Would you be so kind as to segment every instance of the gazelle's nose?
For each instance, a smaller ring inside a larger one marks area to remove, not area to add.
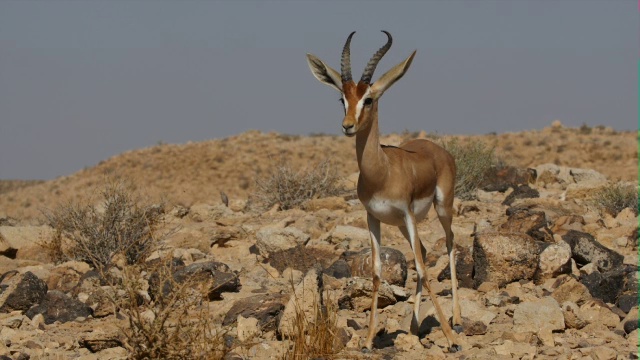
[[[355,133],[355,124],[343,124],[342,126],[342,130],[345,135],[349,136],[353,136]]]

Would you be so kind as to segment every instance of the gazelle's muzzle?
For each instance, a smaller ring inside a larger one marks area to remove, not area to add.
[[[346,118],[343,120],[342,127],[342,131],[345,135],[350,137],[355,135],[357,131],[356,121],[350,118]]]

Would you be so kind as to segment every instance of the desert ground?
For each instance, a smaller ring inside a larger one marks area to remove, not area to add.
[[[414,297],[416,277],[413,253],[398,229],[383,224],[381,245],[386,248],[374,349],[367,353],[360,350],[367,332],[371,290],[369,244],[365,210],[354,195],[358,169],[353,138],[321,134],[303,136],[251,131],[227,138],[181,144],[163,144],[122,153],[78,172],[47,181],[0,179],[0,358],[21,359],[227,358],[232,359],[328,358],[339,359],[638,359],[638,288],[637,205],[612,214],[593,202],[596,193],[623,183],[638,191],[638,133],[616,131],[605,126],[569,128],[557,121],[540,130],[467,136],[407,132],[382,136],[382,143],[395,146],[412,137],[439,141],[480,142],[493,149],[501,168],[514,170],[494,173],[472,199],[455,199],[453,229],[456,238],[459,288],[464,330],[457,337],[461,351],[450,351],[425,290],[419,300]],[[150,252],[134,262],[114,252],[105,268],[96,268],[91,258],[79,258],[68,244],[85,233],[61,233],[51,226],[51,215],[74,204],[94,205],[99,217],[104,211],[101,192],[109,184],[126,182],[128,192],[155,211]],[[331,197],[316,196],[293,209],[255,204],[256,183],[284,165],[299,171],[311,170],[326,160],[339,179],[344,191]],[[451,285],[444,235],[434,211],[417,228],[427,251],[430,281],[446,316],[451,316]],[[408,333],[414,302],[422,301],[419,336]],[[58,249],[51,243],[62,238]]]

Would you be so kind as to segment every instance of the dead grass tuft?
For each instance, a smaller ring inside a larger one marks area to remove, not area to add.
[[[638,214],[638,188],[634,185],[619,182],[605,187],[595,193],[592,199],[593,203],[603,212],[607,213],[614,217],[618,215],[623,209],[628,208],[632,209],[637,216]]]
[[[279,203],[281,210],[298,208],[307,201],[311,199],[340,195],[344,193],[336,168],[330,161],[326,160],[308,169],[295,170],[283,160],[277,165],[263,178],[256,179],[256,188],[249,201],[255,206],[261,209],[268,209]]]
[[[481,141],[477,140],[473,140],[466,144],[462,144],[455,138],[448,141],[442,141],[441,145],[455,158],[457,171],[456,173],[455,196],[463,200],[471,200],[477,198],[476,191],[481,184],[491,166],[495,164],[497,160],[494,154],[494,147],[490,147]]]

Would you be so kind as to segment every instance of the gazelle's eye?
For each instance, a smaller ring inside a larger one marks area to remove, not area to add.
[[[364,101],[364,105],[371,105],[373,100],[371,99],[373,98],[366,98]]]

